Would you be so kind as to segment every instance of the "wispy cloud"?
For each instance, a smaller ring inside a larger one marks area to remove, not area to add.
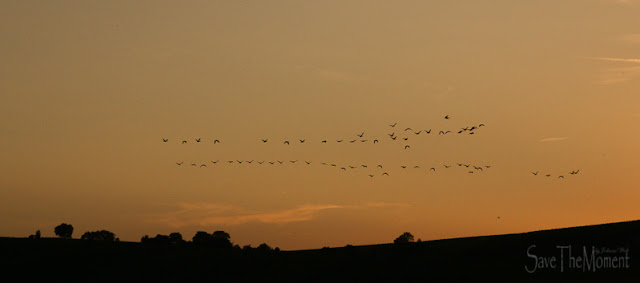
[[[377,202],[358,205],[346,205],[348,206],[327,204],[319,205],[303,205],[295,208],[273,211],[252,211],[239,207],[226,205],[199,203],[178,203],[171,206],[175,208],[173,211],[143,216],[147,220],[152,222],[163,223],[171,227],[195,226],[232,225],[239,225],[251,222],[274,224],[280,224],[313,220],[312,219],[318,214],[323,211],[335,209],[358,208],[373,208],[407,206],[406,204]]]
[[[544,138],[538,141],[541,142],[551,142],[560,141],[568,139],[568,137],[552,137],[548,138]]]
[[[635,78],[640,77],[640,59],[636,58],[625,58],[603,57],[589,57],[589,59],[604,61],[626,63],[630,63],[634,65],[628,66],[612,68],[605,69],[602,73],[600,78],[599,78],[598,82],[604,84],[613,84],[625,82]]]
[[[640,34],[626,34],[622,36],[621,35],[620,40],[627,42],[634,43],[640,43]]]

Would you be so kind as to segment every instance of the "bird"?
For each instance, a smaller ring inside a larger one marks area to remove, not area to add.
[[[482,127],[486,125],[485,124],[479,124],[478,127]]]
[[[326,140],[322,140],[321,143],[326,143],[327,141]]]
[[[491,168],[491,166],[489,165],[485,165],[486,168]]]
[[[420,131],[416,132],[413,133],[416,135],[418,135],[422,132]]]
[[[407,166],[402,165],[401,168],[406,169]]]
[[[373,142],[374,144],[378,143],[378,140],[376,138]]]
[[[270,161],[271,162],[267,162],[272,165],[276,162],[274,162]]]
[[[459,133],[457,134],[461,134],[463,131],[463,130],[461,130],[457,132]]]
[[[268,141],[268,139],[261,139],[263,143],[267,143]]]
[[[569,174],[575,175],[578,174],[579,170],[575,171],[573,171]]]
[[[427,134],[430,134],[431,133],[431,129],[427,130],[429,131],[425,130],[426,135]]]
[[[359,140],[362,142],[367,142],[369,140],[364,139],[366,140]]]
[[[353,143],[357,141],[358,140],[351,140],[350,143]]]
[[[358,167],[352,166],[347,166],[351,169],[354,169]]]
[[[408,137],[406,137],[404,138],[402,139],[406,141],[408,140]]]
[[[231,160],[227,162],[230,163],[230,164],[234,162]]]
[[[193,166],[198,166],[194,163],[190,164]]]
[[[475,132],[470,132],[469,135],[471,135],[475,134]]]
[[[289,141],[284,141],[284,144],[289,145],[290,144]]]
[[[385,175],[389,176],[390,175],[386,172],[382,173],[383,177]]]
[[[408,130],[414,131],[410,128],[406,128],[405,131],[410,131]]]
[[[343,142],[343,140],[337,140],[338,144],[339,143]]]
[[[257,161],[258,164],[262,164],[265,162],[263,161]]]
[[[465,166],[467,168],[471,165],[465,164],[462,165]]]
[[[464,131],[467,131],[469,128],[470,127],[468,127],[460,128]]]
[[[374,175],[370,174],[369,175],[370,177],[374,177]]]
[[[162,142],[168,142],[168,139],[164,139],[165,138],[161,139],[164,141]]]
[[[186,144],[187,142],[188,141],[184,140],[183,139],[182,144]]]
[[[443,131],[438,131],[440,132],[437,134],[441,135],[446,133]]]
[[[381,165],[377,165],[378,168],[383,168],[383,166]]]
[[[459,163],[456,164],[460,167],[464,164]]]
[[[449,119],[449,115],[447,115],[443,118],[445,119]]]
[[[445,134],[453,132],[449,130],[445,132],[443,133]]]
[[[470,131],[472,131],[476,129],[475,125],[474,127],[473,125],[470,129]]]
[[[429,169],[435,172],[437,170],[433,167]]]
[[[357,134],[358,137],[363,137],[365,133],[364,132],[360,134]]]
[[[201,140],[201,138],[197,138],[198,139],[195,139],[197,143],[198,141],[198,144]]]
[[[238,160],[235,161],[240,164],[242,163],[242,161]]]
[[[393,123],[395,124],[391,124],[388,126],[395,127],[397,124],[397,122]]]
[[[205,164],[201,164],[200,167],[207,167],[207,165]]]
[[[250,164],[255,160],[250,160],[252,161],[245,161]]]
[[[338,166],[335,164],[330,164],[330,166],[334,167]]]
[[[417,165],[412,168],[420,169],[419,168],[421,167]]]
[[[499,216],[497,218],[498,220],[501,219]]]
[[[184,163],[182,162],[177,163],[179,162],[175,163],[178,165],[182,165]]]
[[[278,161],[280,160],[276,161],[280,164],[283,164],[284,161]]]
[[[394,132],[390,134],[387,134],[391,137],[393,137],[395,134],[395,132]]]
[[[291,163],[293,163],[297,162],[297,160],[290,160]]]
[[[475,171],[476,170],[480,170],[483,171],[483,168],[482,167],[478,167],[474,166]]]
[[[300,139],[300,141],[299,139],[300,143],[304,143],[305,141],[305,139]]]
[[[346,171],[346,168],[345,167],[341,167],[341,171],[342,170]]]
[[[474,171],[468,171],[468,173],[474,173]]]
[[[220,160],[215,160],[217,161],[210,161],[214,164],[218,164],[216,163]]]
[[[442,165],[446,168],[450,168],[452,166],[444,165],[444,164]]]
[[[561,175],[557,178],[563,178],[564,180],[564,176]]]
[[[216,143],[220,143],[221,142],[217,139],[215,139],[213,143],[216,144]]]
[[[405,145],[404,150],[405,148],[405,150],[410,148],[410,146],[409,145]]]
[[[311,164],[311,161],[306,161],[304,162],[308,165]]]
[[[395,136],[390,138],[393,140],[396,140],[397,138],[397,136]]]
[[[363,165],[365,164],[361,165],[363,168],[367,168],[367,165]]]
[[[552,175],[548,174],[544,176],[549,177]]]

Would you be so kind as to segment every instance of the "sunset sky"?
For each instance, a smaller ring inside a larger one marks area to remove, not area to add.
[[[286,250],[387,243],[406,231],[423,240],[508,233],[640,219],[640,1],[590,0],[556,1],[336,1],[0,1],[0,236],[25,237],[41,229],[43,237],[54,237],[54,227],[64,222],[74,225],[74,239],[89,231],[108,229],[124,241],[140,241],[141,236],[179,232],[188,240],[198,231],[225,230],[235,244],[255,246],[263,242]],[[471,174],[457,163],[492,167]],[[486,125],[470,135],[456,131],[482,123]],[[432,129],[430,136],[403,131],[409,126],[416,131]],[[257,160],[250,164],[228,164],[228,160]],[[438,130],[453,130],[453,134],[437,135]],[[387,135],[393,132],[399,137],[395,142]]]

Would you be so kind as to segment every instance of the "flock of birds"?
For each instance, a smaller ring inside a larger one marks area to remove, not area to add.
[[[432,133],[432,129],[424,130],[415,130],[410,127],[406,127],[402,133],[409,133],[401,137],[394,131],[387,134],[390,141],[408,141],[411,134],[417,135],[428,135]],[[485,124],[480,124],[463,127],[458,130],[438,130],[437,135],[459,134],[474,135],[480,128],[485,127]],[[237,164],[250,164],[254,163],[258,165],[266,164],[269,165],[281,165],[287,162],[283,160],[268,161],[244,160],[231,160],[223,161],[218,160],[211,161],[212,165],[220,163]],[[335,143],[362,143],[371,142],[375,145],[382,140],[378,138],[365,138],[365,132],[355,134],[358,138],[348,139],[336,139]],[[491,168],[491,165],[475,165],[460,163],[456,163],[457,166],[462,168],[467,169],[467,173],[472,174],[478,172],[484,172],[485,169]],[[340,170],[347,171],[362,168],[369,168],[368,164],[350,165],[346,165],[342,166],[335,163],[322,162],[321,165],[330,167],[334,167]],[[293,143],[303,144],[307,143],[307,139],[300,138],[296,140],[285,140],[280,142],[285,145],[290,145]],[[409,166],[401,164],[400,169],[421,169],[421,165],[415,165]],[[208,163],[189,163],[193,167],[205,168]],[[270,138],[260,138],[261,143],[270,143]],[[439,170],[435,167],[430,167],[427,172],[434,173]],[[442,164],[444,169],[448,169],[455,165]],[[203,138],[196,138],[193,140],[197,143],[203,142]],[[313,161],[304,161],[304,163],[300,162],[300,164],[312,165]],[[395,129],[398,123],[396,122],[387,126]],[[213,144],[221,143],[220,139],[212,139]],[[323,139],[319,142],[324,145],[330,141],[326,139]],[[579,170],[569,172],[570,175],[578,175]],[[386,168],[382,165],[377,163],[376,169],[381,169]],[[405,144],[404,149],[406,150],[411,148],[410,144]],[[383,176],[389,176],[388,172],[377,173]],[[289,160],[288,163],[295,164],[299,160]],[[169,142],[169,138],[162,138],[163,143]],[[185,162],[176,162],[177,166],[182,166]],[[182,140],[180,144],[187,144],[188,140]],[[531,172],[534,176],[538,176],[539,172]],[[564,175],[559,175],[557,179],[564,179]],[[447,115],[443,118],[449,120],[451,116]],[[369,177],[374,177],[376,174],[368,174]],[[551,177],[551,174],[546,174],[545,177]]]

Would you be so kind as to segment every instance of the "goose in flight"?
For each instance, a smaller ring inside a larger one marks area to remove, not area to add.
[[[489,165],[485,165],[486,168],[491,168],[491,166]]]
[[[284,161],[278,161],[280,160],[276,161],[280,164],[283,164]]]
[[[327,143],[327,141],[326,140],[322,140],[321,143]]]
[[[407,166],[402,165],[401,168],[406,169]]]
[[[388,176],[390,175],[386,172],[382,173],[383,177],[384,175]]]
[[[168,142],[168,139],[164,139],[165,138],[161,139],[164,141],[162,142]]]
[[[201,164],[200,167],[207,167],[207,165],[205,164]]]
[[[365,139],[363,140],[359,140],[362,142],[367,142],[369,140]]]
[[[324,162],[320,163],[323,165],[327,165],[328,164]]]
[[[183,139],[182,144],[186,144],[187,142],[188,141],[184,140]]]
[[[475,134],[475,132],[470,132],[469,135],[471,135]]]
[[[406,141],[408,140],[408,137],[406,137],[404,138],[402,139]]]
[[[194,163],[192,163],[191,166],[198,166]]]
[[[404,150],[405,148],[405,150],[410,148],[410,146],[409,145],[405,145]]]
[[[351,140],[350,143],[354,143],[358,140]]]
[[[338,166],[335,164],[330,164],[330,166],[334,167]]]
[[[357,134],[357,136],[362,138],[363,137],[365,133],[363,131],[361,134]]]
[[[215,160],[217,161],[210,161],[214,164],[218,164],[216,163],[220,160]]]
[[[305,141],[305,139],[300,139],[300,141],[299,139],[300,143],[304,143]]]
[[[255,160],[250,160],[252,161],[245,161],[250,164]]]
[[[341,167],[341,171],[342,170],[346,171],[346,168],[345,167]]]
[[[564,176],[560,175],[560,176],[557,177],[559,178],[563,178],[564,180]]]
[[[468,173],[474,173],[474,171],[468,171]]]
[[[476,126],[472,126],[470,129],[470,131],[472,131],[478,128],[474,127]]]
[[[373,144],[379,143],[378,142],[378,141],[376,138],[373,142]]]
[[[452,167],[444,164],[443,165],[445,168],[449,168]]]
[[[395,134],[395,132],[394,132],[390,134],[387,134],[391,137],[393,137]]]
[[[261,139],[263,143],[267,143],[268,141],[268,139]]]
[[[284,144],[289,145],[290,144],[289,141],[284,141]]]
[[[367,168],[367,165],[363,165],[365,164],[361,165],[363,168]]]
[[[374,177],[374,175],[370,174],[369,175],[370,177]]]
[[[201,140],[201,138],[197,138],[197,139],[194,140],[199,143]]]
[[[414,131],[410,128],[406,128],[405,131],[410,131],[408,130]]]
[[[392,140],[396,140],[397,138],[397,136],[395,136],[391,137]]]
[[[308,165],[312,163],[309,161],[305,161],[305,163]]]
[[[217,139],[215,139],[213,143],[216,144],[216,143],[220,143],[221,142]]]
[[[449,115],[447,115],[443,118],[445,119],[449,119]]]
[[[343,142],[343,140],[337,140],[338,144],[339,143]]]
[[[480,170],[483,171],[483,168],[482,167],[478,167],[474,166],[475,171],[476,170]]]
[[[478,128],[481,127],[485,126],[485,124],[480,124],[479,123]]]
[[[354,169],[358,167],[352,166],[347,166],[351,169]]]
[[[446,133],[443,131],[438,131],[440,132],[437,134],[441,135]]]
[[[460,167],[464,164],[459,163],[456,164]]]
[[[183,162],[179,162],[178,164],[178,162],[175,164],[179,165],[179,166],[183,164]]]
[[[240,164],[242,163],[242,161],[238,160],[235,161]]]
[[[570,172],[571,175],[575,175],[578,174],[579,170],[575,171]]]
[[[429,169],[435,172],[437,170],[433,167]]]
[[[393,123],[395,124],[391,124],[388,126],[395,127],[397,124],[397,122]]]
[[[381,165],[377,165],[377,168],[381,168],[382,170],[383,166]]]
[[[276,163],[272,161],[269,161],[271,162],[267,162],[272,165]]]
[[[258,164],[262,164],[265,162],[263,161],[257,161]]]
[[[419,132],[414,132],[415,135],[419,135],[422,131],[417,131]]]
[[[426,135],[427,134],[430,134],[431,133],[431,129],[427,130],[429,131],[425,130]]]
[[[552,175],[548,174],[544,176],[549,177]]]
[[[297,162],[297,160],[290,160],[291,163],[293,163]]]
[[[418,169],[421,167],[417,165],[412,168]]]
[[[465,166],[467,168],[471,165],[465,164],[462,165]]]
[[[534,172],[530,172],[535,176],[539,175],[538,174],[538,171]]]
[[[231,160],[227,162],[230,163],[230,164],[234,162]]]

